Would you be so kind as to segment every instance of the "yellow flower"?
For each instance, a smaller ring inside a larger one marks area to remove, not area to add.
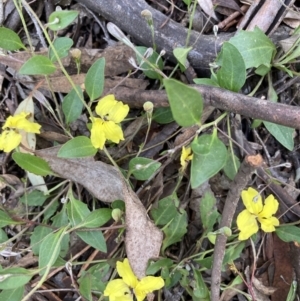
[[[21,112],[21,113],[14,116],[9,116],[6,121],[2,128],[4,130],[0,136],[0,150],[3,150],[5,152],[10,152],[15,148],[21,143],[22,137],[20,131],[24,130],[23,131],[31,133],[40,133],[41,124],[36,123],[32,122],[27,119],[30,115],[30,113]]]
[[[123,262],[117,262],[117,270],[122,279],[117,279],[113,280],[108,283],[104,292],[104,296],[108,296],[110,301],[132,301],[133,297],[131,291],[132,288],[137,300],[137,301],[141,301],[150,293],[155,290],[161,289],[164,285],[164,281],[161,277],[147,276],[143,278],[139,281],[133,272],[129,264],[129,260],[125,258]]]
[[[279,226],[279,221],[276,217],[272,216],[277,212],[279,204],[272,194],[268,196],[265,200],[265,204],[263,206],[261,195],[254,188],[250,188],[247,190],[243,190],[241,196],[246,209],[239,214],[237,218],[237,226],[240,231],[238,239],[241,240],[246,240],[254,234],[258,232],[259,228],[257,220],[261,223],[261,229],[265,232],[271,232],[275,231],[275,226]]]
[[[129,111],[129,106],[124,104],[120,101],[115,100],[114,95],[107,95],[99,101],[96,107],[96,112],[101,118],[95,117],[91,118],[92,122],[91,137],[91,141],[94,147],[97,148],[103,149],[106,140],[110,140],[115,143],[119,143],[121,139],[124,140],[123,133],[121,128],[118,124],[126,117]]]
[[[193,159],[193,155],[191,151],[191,148],[190,147],[186,148],[183,145],[182,150],[181,156],[180,158],[181,168],[183,171],[186,167],[188,162],[189,161]]]

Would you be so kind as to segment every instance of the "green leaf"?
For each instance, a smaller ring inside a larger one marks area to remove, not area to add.
[[[61,243],[63,238],[65,234],[65,229],[63,228],[54,233],[51,233],[46,236],[40,246],[39,255],[39,269],[42,269],[46,267],[49,269],[53,266],[59,255],[61,250]],[[42,275],[45,273],[45,269],[39,273]]]
[[[76,158],[93,156],[96,154],[97,150],[92,144],[90,139],[87,137],[83,136],[79,136],[70,140],[63,145],[60,149],[57,155],[58,157],[63,158]]]
[[[173,261],[171,259],[167,258],[162,258],[153,263],[149,263],[151,264],[147,267],[146,273],[147,277],[149,275],[155,275],[162,267],[166,268],[171,268],[172,264],[173,266]]]
[[[163,107],[155,109],[153,115],[152,119],[158,123],[161,124],[167,124],[173,122],[174,120],[170,107]]]
[[[72,194],[69,194],[70,201],[68,203],[66,207],[67,207],[67,211],[68,217],[72,226],[76,226],[86,219],[86,217],[90,214],[90,210],[88,208],[86,204],[74,198]]]
[[[186,70],[186,66],[188,53],[192,50],[192,47],[185,48],[181,47],[180,47],[173,49],[173,53],[178,62],[180,66],[180,68],[182,72]]]
[[[166,248],[171,245],[182,240],[182,237],[186,234],[187,230],[187,212],[182,209],[178,209],[178,212],[174,218],[168,225],[163,228],[163,231],[165,235],[162,246],[162,252],[164,253]]]
[[[40,191],[36,190],[34,190],[28,194],[24,194],[20,199],[21,202],[29,206],[42,206],[46,200],[49,196],[44,195],[44,193]]]
[[[165,86],[173,117],[177,123],[181,126],[186,127],[194,125],[199,124],[202,115],[203,105],[203,99],[201,94],[196,90],[178,81],[171,79],[164,79],[163,82]]]
[[[239,158],[234,155],[234,159],[235,163],[234,165],[233,159],[231,154],[229,153],[227,157],[227,160],[225,165],[223,169],[224,171],[224,172],[229,179],[233,180],[240,166],[240,163]],[[235,169],[235,165],[236,167],[238,169]]]
[[[8,225],[24,224],[26,222],[15,221],[5,212],[1,210],[0,211],[0,228],[4,227]]]
[[[237,244],[233,245],[229,247],[226,249],[222,265],[222,271],[226,270],[225,269],[226,264],[227,264],[234,261],[235,259],[239,258],[245,246],[245,241],[244,241]]]
[[[157,208],[153,207],[152,208],[150,212],[151,217],[154,221],[155,225],[165,225],[171,221],[178,213],[179,200],[178,199],[176,195],[171,195],[161,199],[158,203],[158,204]]]
[[[203,279],[201,272],[197,269],[193,268],[193,272],[195,279],[195,283],[193,289],[193,295],[200,301],[210,301],[210,296],[209,291]]]
[[[194,153],[191,166],[191,184],[192,188],[196,188],[205,182],[221,170],[225,164],[227,159],[227,150],[225,146],[222,141],[218,139],[217,135],[210,135],[204,134],[197,139],[193,141],[192,145],[192,149]]]
[[[73,40],[67,37],[59,37],[55,39],[53,43],[54,48],[56,51],[59,57],[59,58],[63,58],[67,56],[68,56],[68,52],[72,46],[73,44]],[[53,63],[57,61],[57,59],[52,48],[50,48],[49,51],[49,57],[50,59]]]
[[[65,116],[65,120],[67,124],[68,124],[76,120],[81,115],[83,107],[83,103],[82,100],[84,99],[82,90],[78,84],[75,91],[74,87],[65,97],[64,97],[62,105],[62,109]]]
[[[3,229],[0,229],[0,244],[6,242],[8,239],[8,237],[6,233]]]
[[[82,277],[80,279],[79,284],[80,282],[79,290],[82,296],[89,301],[91,301],[93,300],[92,295],[92,280],[93,276],[89,273],[84,273],[86,274]]]
[[[276,48],[272,41],[257,27],[252,31],[241,31],[237,33],[234,37],[228,41],[237,48],[241,54],[243,58],[245,63],[246,69],[253,67],[256,68],[262,64],[269,64],[271,61]]]
[[[89,215],[85,217],[84,221],[80,224],[77,226],[89,228],[93,228],[100,227],[106,223],[111,219],[111,216],[112,210],[107,208],[102,208],[104,209],[99,209],[92,211]]]
[[[54,31],[57,31],[62,29],[66,27],[72,23],[77,17],[79,12],[78,11],[66,10],[62,10],[60,11],[56,11],[50,14],[48,24],[47,24],[50,29]]]
[[[107,248],[105,239],[101,231],[90,231],[88,232],[76,231],[76,234],[85,242],[96,249],[101,251],[102,252],[106,253],[107,252]]]
[[[2,48],[6,50],[13,51],[23,48],[25,51],[26,49],[26,48],[19,37],[15,32],[10,29],[4,27],[0,27],[0,48]]]
[[[161,164],[161,163],[158,162],[151,159],[141,157],[137,157],[130,160],[129,165],[129,172],[132,173],[137,180],[143,180],[141,181],[147,180],[160,168]]]
[[[50,59],[44,56],[40,55],[35,55],[26,61],[22,66],[19,71],[20,74],[29,75],[49,75],[56,71],[56,66],[52,63]]]
[[[7,290],[3,290],[0,294],[0,300],[18,301],[22,300],[22,298],[24,294],[24,289],[25,289],[24,285],[17,288]]]
[[[255,71],[255,73],[261,76],[264,76],[270,72],[272,66],[270,65],[272,64],[261,64]]]
[[[100,58],[90,67],[85,78],[85,85],[86,91],[90,99],[90,100],[94,100],[102,95],[104,86],[104,76],[105,62],[105,58]]]
[[[143,72],[148,78],[153,79],[161,79],[162,76],[153,69],[148,63],[144,62],[142,64],[142,61],[141,57],[137,55],[137,61],[140,66],[140,68],[144,69]],[[153,52],[151,56],[147,58],[147,62],[148,61],[153,65],[157,67],[158,69],[162,70],[163,68],[163,61],[162,59],[157,52]],[[140,46],[136,47],[136,49],[143,57],[145,53],[148,49],[148,48],[143,46]]]
[[[60,212],[56,213],[56,215],[51,218],[52,222],[53,222],[52,225],[54,227],[61,228],[59,227],[64,227],[68,225],[68,217],[66,209],[66,206],[63,206],[62,210]]]
[[[14,268],[9,268],[1,270],[0,273],[0,280],[1,278],[0,285],[0,289],[5,290],[12,290],[23,286],[30,281],[33,275],[32,271],[27,270],[23,268],[13,267]]]
[[[291,151],[293,150],[294,146],[294,141],[293,137],[294,133],[294,129],[292,128],[281,125],[280,125],[265,121],[263,121],[264,124],[267,129],[271,134],[271,135],[275,137],[276,140],[280,143],[286,148]]]
[[[39,255],[40,247],[43,240],[46,236],[52,232],[52,230],[51,228],[39,225],[35,227],[32,234],[30,238],[30,245],[34,255]]]
[[[206,85],[216,87],[220,87],[218,83],[213,79],[209,78],[196,78],[193,80],[195,84],[204,85]]]
[[[218,70],[217,75],[218,83],[221,87],[234,92],[238,92],[244,84],[246,80],[246,69],[245,64],[243,58],[237,48],[231,44],[226,41],[223,45],[220,55],[221,59],[220,66],[222,67]]]
[[[211,191],[206,191],[200,202],[200,213],[202,224],[206,231],[212,231],[213,227],[220,215],[217,210],[216,205],[216,200],[214,196]]]
[[[276,229],[275,231],[279,238],[285,242],[295,242],[300,243],[300,228],[296,226],[292,225],[289,225],[285,226],[278,227],[274,228]]]
[[[29,154],[23,153],[15,153],[17,152],[13,153],[12,157],[17,164],[22,168],[25,170],[37,175],[45,176],[48,175],[53,175],[53,173],[49,166],[49,164],[44,160],[38,157]]]

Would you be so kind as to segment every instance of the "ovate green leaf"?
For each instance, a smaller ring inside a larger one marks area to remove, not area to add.
[[[0,228],[4,227],[8,225],[21,224],[26,223],[24,222],[14,221],[7,213],[1,210],[0,211]]]
[[[48,234],[44,239],[42,244],[40,245],[39,256],[39,268],[42,269],[46,267],[50,270],[50,267],[53,266],[59,255],[61,250],[61,243],[63,238],[65,234],[65,229],[63,228],[58,231],[57,232]],[[41,275],[45,273],[45,269],[40,272]]]
[[[187,212],[182,209],[178,209],[178,213],[177,214],[169,224],[163,228],[163,231],[165,235],[165,237],[163,241],[162,250],[163,254],[167,247],[175,243],[180,241],[187,231]]]
[[[85,242],[96,249],[101,251],[102,252],[106,253],[107,252],[107,248],[105,239],[101,231],[92,231],[86,232],[80,231],[76,231],[76,234]]]
[[[86,91],[90,98],[90,100],[94,100],[99,97],[100,97],[103,91],[104,85],[104,76],[105,60],[104,58],[100,58],[91,66],[87,73],[85,80],[85,85]]]
[[[63,145],[60,149],[57,155],[58,157],[63,158],[76,158],[93,156],[96,154],[97,150],[92,144],[90,139],[87,137],[83,136],[79,136],[70,140]]]
[[[158,203],[157,209],[156,207],[152,207],[150,214],[153,219],[155,224],[158,225],[165,225],[171,221],[178,213],[179,200],[175,194],[174,194],[161,199]]]
[[[178,81],[171,79],[164,79],[163,82],[165,86],[173,117],[177,123],[181,126],[187,127],[192,125],[199,124],[202,115],[203,105],[203,99],[201,94],[196,90]]]
[[[53,45],[59,57],[59,58],[63,58],[67,56],[69,51],[73,44],[73,40],[67,37],[59,37],[54,40]],[[56,62],[57,60],[57,59],[52,48],[50,48],[49,53],[49,57],[52,62]]]
[[[93,228],[100,227],[106,223],[111,219],[111,216],[112,210],[107,208],[103,208],[101,209],[97,209],[93,211],[88,215],[85,218],[83,222],[79,225],[80,227]]]
[[[219,71],[218,69],[217,75],[218,83],[221,87],[234,92],[238,92],[244,84],[246,80],[246,69],[245,64],[243,58],[237,48],[231,44],[226,41],[223,45],[220,56],[221,58],[220,63],[221,67]]]
[[[300,228],[296,226],[292,225],[288,226],[276,227],[276,233],[280,239],[286,242],[295,242],[300,243]]]
[[[138,54],[137,56],[137,61],[140,66],[141,69],[143,69],[143,73],[149,78],[154,79],[161,79],[162,76],[158,73],[147,63],[144,61],[143,63],[141,58]],[[157,69],[162,70],[163,68],[163,61],[162,59],[157,52],[154,51],[151,56],[147,57],[147,61],[151,63],[153,65],[157,67]],[[148,50],[148,48],[143,46],[139,46],[135,48],[140,54],[144,56],[146,51]]]
[[[21,301],[22,298],[24,294],[24,289],[25,289],[24,285],[14,289],[4,290],[0,293],[0,300],[15,301]]]
[[[83,97],[83,93],[81,88],[77,84],[76,88],[77,92],[73,89],[64,97],[62,105],[62,109],[65,116],[66,123],[68,124],[74,121],[81,115],[83,106],[83,101],[82,103]]]
[[[256,68],[262,64],[268,64],[272,61],[273,54],[276,49],[273,43],[264,33],[264,32],[257,27],[252,31],[241,31],[237,33],[234,37],[228,41],[237,48],[241,54],[244,60],[247,69],[252,67]]]
[[[151,159],[141,157],[137,157],[130,160],[129,165],[129,170],[134,176],[137,180],[143,180],[141,181],[147,180],[152,176],[161,165],[162,164],[158,162]]]
[[[51,14],[49,17],[48,26],[51,30],[56,31],[60,30],[66,27],[72,23],[77,17],[79,12],[78,11],[66,10],[62,10],[60,11],[56,11],[52,13]]]
[[[294,147],[294,141],[293,137],[294,133],[294,129],[292,128],[281,125],[276,124],[269,122],[265,121],[263,122],[268,131],[270,132],[272,136],[274,136],[276,140],[289,150],[292,151]]]
[[[32,271],[27,270],[23,268],[13,267],[14,268],[9,268],[1,270],[0,273],[0,289],[5,290],[12,290],[23,286],[30,281],[33,275]]]
[[[44,176],[53,174],[52,170],[50,168],[48,163],[44,160],[38,157],[25,153],[13,153],[12,157],[13,157],[14,160],[21,168],[34,174]]]
[[[200,136],[197,140],[193,141],[192,145],[192,149],[194,153],[192,161],[191,170],[191,185],[193,189],[199,186],[209,179],[222,169],[226,162],[227,158],[227,150],[225,146],[222,141],[218,139],[217,135],[209,135],[205,134]]]
[[[20,69],[19,72],[20,74],[29,75],[49,75],[55,72],[56,68],[49,58],[46,57],[41,55],[35,55],[24,63]]]
[[[206,191],[200,202],[200,214],[203,226],[204,227],[206,231],[212,231],[213,227],[220,215],[217,210],[216,205],[216,200],[214,196],[211,191]]]
[[[6,50],[13,51],[23,48],[23,49],[27,49],[26,48],[19,37],[15,32],[10,29],[4,27],[0,27],[0,48],[2,48]]]

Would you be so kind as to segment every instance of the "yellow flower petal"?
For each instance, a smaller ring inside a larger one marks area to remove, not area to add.
[[[112,121],[115,123],[119,123],[124,120],[124,119],[127,115],[129,111],[129,106],[124,104],[120,101],[115,100],[115,99],[114,95],[107,95],[99,101],[96,107],[96,112],[102,119]]]
[[[6,121],[4,125],[3,124],[3,129],[7,128],[25,130],[26,132],[35,133],[40,133],[40,130],[41,126],[37,123],[32,122],[27,119],[27,117],[31,114],[23,112],[14,116],[9,116]]]
[[[111,110],[111,109],[117,102],[113,94],[109,95],[108,95],[99,100],[98,104],[97,105],[95,110],[97,114],[103,118],[103,120],[105,116],[108,115]]]
[[[186,148],[183,145],[182,150],[180,160],[181,165],[184,170],[187,164],[187,160],[188,161],[192,160],[193,156],[192,152],[191,154],[191,149],[190,147]]]
[[[118,273],[122,278],[123,280],[129,287],[134,288],[136,287],[138,283],[138,279],[137,278],[134,274],[130,266],[128,259],[127,258],[122,262],[117,261],[117,269]]]
[[[97,148],[103,149],[105,142],[106,139],[105,134],[105,129],[103,124],[104,122],[102,119],[98,118],[93,118],[92,126],[91,131],[91,142],[94,147]]]
[[[163,287],[164,285],[164,280],[160,277],[149,276],[142,278],[138,283],[134,291],[137,298],[137,301],[143,301],[147,294],[159,289]]]
[[[259,217],[258,219],[261,224],[261,227],[264,232],[274,232],[275,230],[275,226],[279,226],[279,221],[276,217],[262,218]]]
[[[243,190],[241,196],[244,204],[247,210],[251,213],[257,215],[262,211],[263,207],[261,195],[254,189],[250,187],[248,190]]]
[[[269,218],[270,217],[277,212],[279,204],[278,202],[272,194],[265,199],[265,204],[262,211],[259,214],[260,218],[261,217]]]
[[[129,107],[128,105],[124,105],[122,102],[118,101],[111,109],[109,113],[108,119],[116,123],[119,123],[124,120],[126,116],[127,116],[129,111]]]
[[[13,130],[4,130],[1,135],[0,138],[0,150],[2,150],[5,152],[9,152],[16,148],[21,142],[22,138],[22,136],[17,132]]]
[[[116,124],[112,121],[104,121],[103,124],[103,129],[105,136],[106,139],[110,140],[115,143],[119,143],[121,141],[119,140],[124,140],[123,132],[120,126]]]
[[[110,281],[107,285],[105,290],[104,291],[104,296],[108,296],[110,301],[116,301],[120,300],[125,301],[132,301],[132,296],[129,288],[127,284],[121,279],[117,279]]]
[[[238,215],[237,220],[237,224],[239,231],[240,229],[239,238],[237,239],[241,240],[245,240],[252,236],[254,234],[258,232],[259,228],[257,223],[256,216],[252,214],[246,209],[247,210],[244,210]]]

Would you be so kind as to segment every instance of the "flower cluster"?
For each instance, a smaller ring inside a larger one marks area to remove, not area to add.
[[[129,111],[129,106],[124,104],[120,101],[115,100],[114,95],[107,95],[99,101],[96,107],[96,113],[101,117],[91,117],[92,122],[91,135],[91,141],[94,147],[97,148],[103,149],[106,140],[109,140],[115,143],[119,143],[121,139],[124,140],[123,133],[119,123],[124,120],[127,115]]]
[[[161,289],[164,285],[164,281],[161,277],[147,276],[143,278],[139,281],[133,272],[129,264],[129,260],[125,258],[123,262],[117,262],[117,270],[122,279],[115,279],[109,282],[104,292],[104,296],[108,296],[110,301],[132,301],[133,297],[131,292],[131,288],[136,296],[137,301],[141,301],[150,293],[155,290]]]
[[[30,133],[40,133],[41,125],[30,121],[28,119],[31,113],[22,112],[14,116],[9,116],[4,124],[2,128],[3,130],[0,136],[0,150],[3,150],[5,152],[10,152],[20,144],[22,139],[22,131]]]
[[[272,194],[267,197],[263,205],[261,196],[258,191],[252,188],[247,189],[249,190],[243,190],[241,196],[246,209],[239,214],[237,218],[237,226],[240,231],[238,239],[241,240],[246,240],[254,234],[258,232],[259,228],[257,221],[261,224],[261,227],[264,232],[271,232],[275,231],[275,226],[279,226],[279,221],[276,217],[272,216],[277,212],[279,204]]]

